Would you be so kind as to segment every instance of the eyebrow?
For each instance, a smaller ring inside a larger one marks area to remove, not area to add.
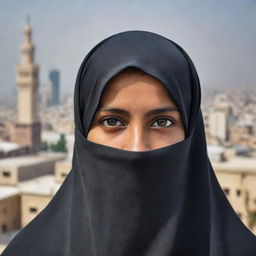
[[[165,112],[179,111],[177,107],[169,106],[168,107],[164,107],[151,110],[146,113],[146,116],[159,114]],[[119,114],[124,115],[129,117],[130,116],[130,112],[127,111],[119,108],[106,108],[102,107],[104,108],[99,108],[98,112],[110,112]]]

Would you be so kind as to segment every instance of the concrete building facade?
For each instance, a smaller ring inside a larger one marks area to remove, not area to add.
[[[48,174],[50,175],[45,175],[32,179],[20,183],[19,186],[21,193],[21,228],[25,227],[28,223],[34,219],[47,205],[51,200],[61,185],[61,183],[56,183],[54,174]]]
[[[256,159],[243,157],[234,157],[227,161],[219,162],[213,162],[213,167],[216,173],[217,178],[226,196],[234,209],[245,225],[250,226],[251,218],[250,213],[255,212],[256,214]],[[251,229],[256,233],[256,223]]]
[[[12,230],[15,230],[20,228],[20,213],[21,215],[20,206],[20,200],[19,189],[15,187],[4,186],[0,186],[0,234],[2,233],[6,233]]]
[[[25,156],[15,157],[10,158],[0,159],[0,185],[17,186],[19,182],[30,179],[47,174],[54,174],[55,162],[63,159],[67,156],[62,153],[46,154],[48,153],[41,153],[41,154]]]

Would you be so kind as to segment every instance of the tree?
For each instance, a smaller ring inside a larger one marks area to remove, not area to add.
[[[60,138],[57,142],[56,144],[51,144],[50,148],[51,148],[52,151],[59,152],[67,152],[67,148],[66,146],[67,142],[65,136],[66,135],[62,133],[60,136]]]
[[[43,141],[41,145],[41,150],[43,151],[47,151],[48,149],[48,145],[46,141]]]

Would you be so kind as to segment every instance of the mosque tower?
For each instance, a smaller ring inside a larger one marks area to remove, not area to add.
[[[35,152],[39,150],[41,145],[41,126],[38,114],[37,107],[37,96],[39,81],[38,77],[39,71],[39,67],[34,61],[35,48],[32,42],[32,29],[30,23],[29,16],[27,19],[27,23],[24,28],[24,39],[21,48],[21,61],[17,68],[17,76],[16,81],[18,89],[18,121],[16,124],[16,129],[14,141],[20,145],[27,146]]]

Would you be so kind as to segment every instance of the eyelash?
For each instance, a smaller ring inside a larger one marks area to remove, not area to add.
[[[100,124],[108,128],[115,128],[124,126],[122,125],[113,125],[113,126],[106,124],[104,124],[104,122],[108,122],[107,121],[112,119],[117,121],[118,122],[123,123],[123,121],[120,121],[119,118],[109,116],[109,117],[104,118],[100,120],[99,121]],[[153,128],[168,128],[176,124],[175,123],[172,119],[171,119],[168,117],[160,117],[158,118],[157,118],[153,121],[152,121],[151,125],[155,123],[156,121],[161,120],[166,120],[172,123],[167,126],[156,126]]]

